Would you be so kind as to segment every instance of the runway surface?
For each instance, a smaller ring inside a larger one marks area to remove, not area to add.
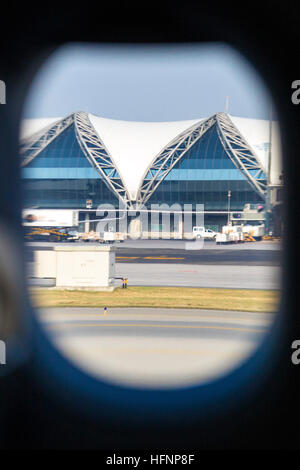
[[[281,251],[264,250],[232,249],[223,249],[219,248],[214,250],[203,249],[198,251],[190,250],[176,250],[175,254],[173,249],[140,249],[118,248],[116,255],[116,262],[137,263],[148,263],[158,263],[177,264],[175,263],[198,265],[198,264],[207,265],[232,265],[271,266],[279,266],[281,261]]]
[[[148,264],[116,263],[116,277],[128,277],[128,285],[139,286],[165,286],[198,287],[224,288],[243,289],[267,289],[275,290],[280,289],[280,267],[276,266],[257,266],[215,265],[199,265],[165,264],[162,262],[159,264]]]
[[[142,263],[153,264],[161,263],[168,264],[193,264],[232,265],[279,266],[281,263],[281,253],[279,244],[275,242],[260,242],[232,245],[216,245],[215,242],[204,242],[203,248],[199,249],[195,249],[198,245],[194,242],[187,242],[180,240],[129,240],[125,242],[113,245],[116,252],[116,261],[119,263],[131,263],[138,264]],[[43,250],[52,249],[58,243],[37,242],[26,244],[26,261],[33,261],[33,252],[38,249]],[[86,246],[86,243],[80,244]]]
[[[42,324],[60,351],[68,358],[86,372],[110,382],[136,386],[161,388],[188,385],[208,381],[227,373],[248,358],[262,341],[274,318],[274,314],[207,310],[181,309],[121,308],[109,309],[106,316],[100,308],[53,308],[40,310],[39,314]]]
[[[128,285],[137,286],[178,286],[253,289],[280,289],[281,282],[280,278],[281,254],[279,242],[257,242],[234,245],[217,246],[214,242],[205,242],[202,250],[184,249],[198,247],[194,242],[186,242],[182,240],[128,240],[123,243],[115,245],[116,255],[116,277],[128,277]],[[56,243],[36,242],[26,244],[26,255],[28,279],[29,284],[47,287],[54,285],[54,280],[48,279],[33,279],[33,252],[38,249],[46,250],[53,249]],[[119,285],[120,281],[115,281],[115,285]]]
[[[140,239],[136,240],[128,239],[123,242],[116,245],[121,248],[138,249],[161,249],[182,250],[187,248],[187,243],[195,244],[195,241],[178,240],[166,239]],[[259,241],[235,244],[230,244],[218,245],[214,242],[216,241],[204,240],[203,250],[213,250],[221,248],[231,250],[270,250],[272,251],[281,250],[281,245],[279,241]]]

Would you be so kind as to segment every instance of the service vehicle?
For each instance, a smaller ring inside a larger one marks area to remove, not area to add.
[[[214,240],[216,237],[217,233],[214,231],[210,229],[207,229],[203,226],[194,226],[193,229],[193,238],[199,239],[201,238],[209,240]]]
[[[100,232],[100,238],[106,243],[123,242],[125,238],[124,234],[119,232],[107,231],[103,232]]]
[[[216,237],[216,244],[235,243],[239,243],[244,241],[244,235],[242,227],[242,225],[226,225],[222,227],[222,232],[217,234]]]
[[[81,233],[79,234],[80,238],[81,241],[88,242],[97,242],[102,243],[103,241],[104,240],[100,238],[100,233],[93,230],[90,230],[92,231]]]
[[[244,234],[248,241],[252,241],[261,240],[265,235],[266,230],[265,226],[266,218],[266,213],[264,205],[260,204],[250,204],[245,204],[242,212],[230,214],[230,223],[235,226],[236,225],[241,225]]]
[[[261,240],[262,238],[265,234],[265,225],[263,224],[256,225],[248,224],[247,225],[243,225],[243,232],[256,240]]]
[[[67,210],[29,209],[25,209],[22,213],[24,232],[24,239],[32,241],[50,241],[48,242],[74,241],[74,231],[78,225],[78,212],[74,210]]]

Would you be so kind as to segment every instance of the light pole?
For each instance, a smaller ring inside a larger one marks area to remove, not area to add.
[[[272,181],[271,178],[271,173],[272,165],[271,167],[272,149],[272,103],[270,106],[269,133],[269,144],[268,165],[267,183],[266,198],[266,215],[265,224],[266,232],[268,235],[270,231],[272,207],[271,204],[271,185]]]
[[[231,190],[228,190],[228,218],[227,225],[229,225],[230,217],[230,202],[231,194]]]

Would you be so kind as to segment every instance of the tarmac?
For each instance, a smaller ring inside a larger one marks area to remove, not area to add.
[[[243,364],[263,341],[274,318],[273,313],[254,313],[212,310],[133,308],[108,308],[107,313],[101,308],[52,308],[39,310],[39,316],[42,326],[56,345],[61,354],[77,366],[84,372],[92,375],[106,382],[143,388],[163,388],[189,386],[216,379]]]

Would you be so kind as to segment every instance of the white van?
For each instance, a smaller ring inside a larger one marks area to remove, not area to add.
[[[193,227],[193,237],[197,239],[201,238],[206,239],[214,240],[217,234],[217,233],[210,229],[207,229],[203,226],[197,226]]]

